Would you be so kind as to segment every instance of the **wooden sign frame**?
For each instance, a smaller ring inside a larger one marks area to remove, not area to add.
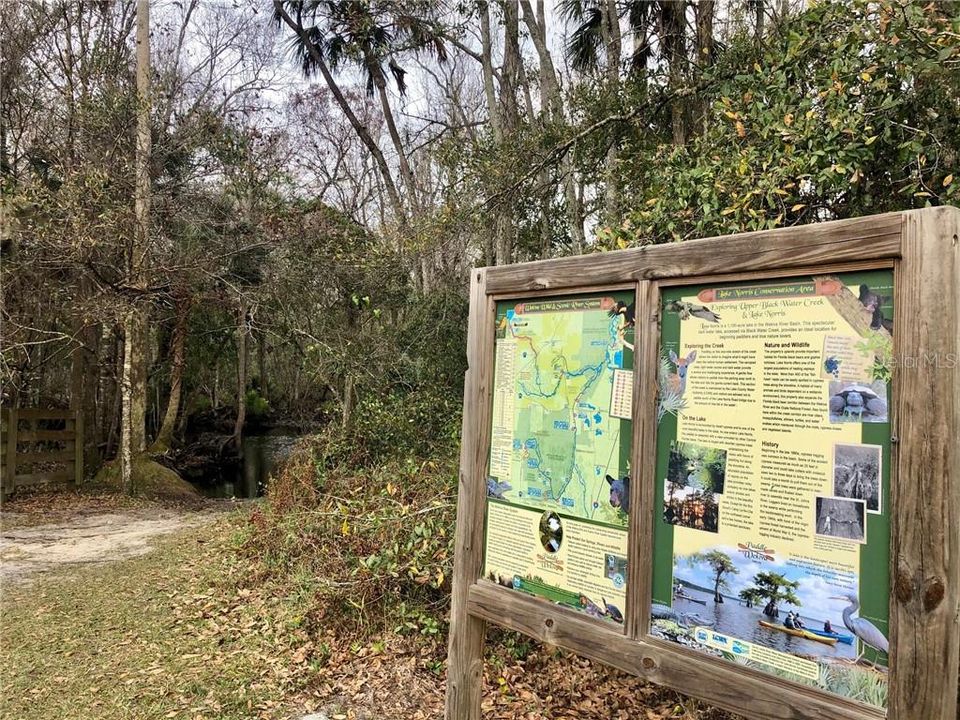
[[[960,598],[960,360],[960,209],[943,207],[515,265],[476,269],[471,274],[469,325],[447,679],[446,716],[449,720],[472,720],[480,717],[485,625],[490,622],[615,667],[744,716],[766,720],[878,720],[954,720],[957,716]],[[649,634],[653,524],[656,382],[652,369],[658,361],[660,289],[670,285],[762,279],[892,267],[895,280],[895,357],[901,360],[893,375],[890,559],[890,663],[887,712],[666,642]],[[482,578],[486,478],[490,447],[496,302],[503,299],[576,294],[627,288],[636,290],[636,310],[631,503],[625,624],[615,625],[503,587]]]

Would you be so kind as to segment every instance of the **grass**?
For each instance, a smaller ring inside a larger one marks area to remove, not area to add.
[[[308,512],[305,496],[289,487],[269,502],[212,517],[207,524],[155,540],[155,551],[141,557],[36,576],[27,584],[5,588],[0,603],[0,717],[21,720],[274,720],[292,720],[318,708],[336,720],[426,720],[443,716],[446,598],[448,562],[445,507],[429,497],[408,498],[389,483],[368,482],[372,487],[317,500]],[[636,678],[502,630],[489,629],[484,674],[484,716],[501,720],[543,720],[547,718],[729,720],[729,715]],[[66,515],[83,507],[83,497],[51,502]],[[20,515],[32,515],[44,505],[20,500]],[[291,512],[271,517],[284,501]],[[96,498],[97,508],[113,508],[109,502]]]
[[[232,518],[219,518],[209,525],[158,541],[157,550],[143,557],[41,577],[25,585],[4,588],[0,617],[3,641],[0,650],[0,717],[28,720],[107,719],[285,718],[283,699],[299,690],[310,673],[307,640],[298,628],[297,602],[272,595],[270,587],[244,588],[243,567],[230,547]]]

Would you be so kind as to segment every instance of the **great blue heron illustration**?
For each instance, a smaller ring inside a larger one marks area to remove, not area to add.
[[[842,596],[829,598],[837,600],[844,600],[850,603],[843,611],[842,615],[844,624],[863,644],[885,654],[889,654],[889,644],[887,639],[884,635],[874,624],[862,617],[853,617],[854,613],[859,612],[860,604],[858,597],[852,593]],[[858,663],[864,654],[865,649],[860,652],[854,663]],[[874,661],[873,666],[876,666]]]

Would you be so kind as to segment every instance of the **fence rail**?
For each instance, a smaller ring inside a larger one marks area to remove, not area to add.
[[[0,494],[5,497],[13,493],[17,488],[48,483],[61,483],[72,482],[79,486],[82,482],[84,474],[83,457],[83,412],[59,409],[10,408],[0,412]]]

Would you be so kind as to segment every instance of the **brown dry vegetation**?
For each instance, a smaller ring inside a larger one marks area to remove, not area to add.
[[[363,581],[357,584],[369,604],[365,611],[344,615],[342,602],[305,572],[275,576],[273,560],[251,553],[250,528],[261,527],[270,510],[259,506],[212,518],[207,524],[158,541],[156,551],[140,557],[48,575],[5,591],[0,616],[4,641],[0,650],[0,716],[28,720],[185,719],[296,718],[313,709],[341,718],[437,718],[443,711],[445,641],[443,623],[446,601],[440,599],[440,626],[434,635],[398,622],[403,617],[380,605]],[[633,678],[505,632],[491,631],[484,683],[484,716],[496,718],[683,718],[713,720],[727,716]],[[347,543],[326,542],[332,553],[319,553],[318,562],[341,563],[368,540],[355,537]],[[396,589],[388,583],[381,594],[386,598]],[[318,555],[314,545],[304,555]]]

